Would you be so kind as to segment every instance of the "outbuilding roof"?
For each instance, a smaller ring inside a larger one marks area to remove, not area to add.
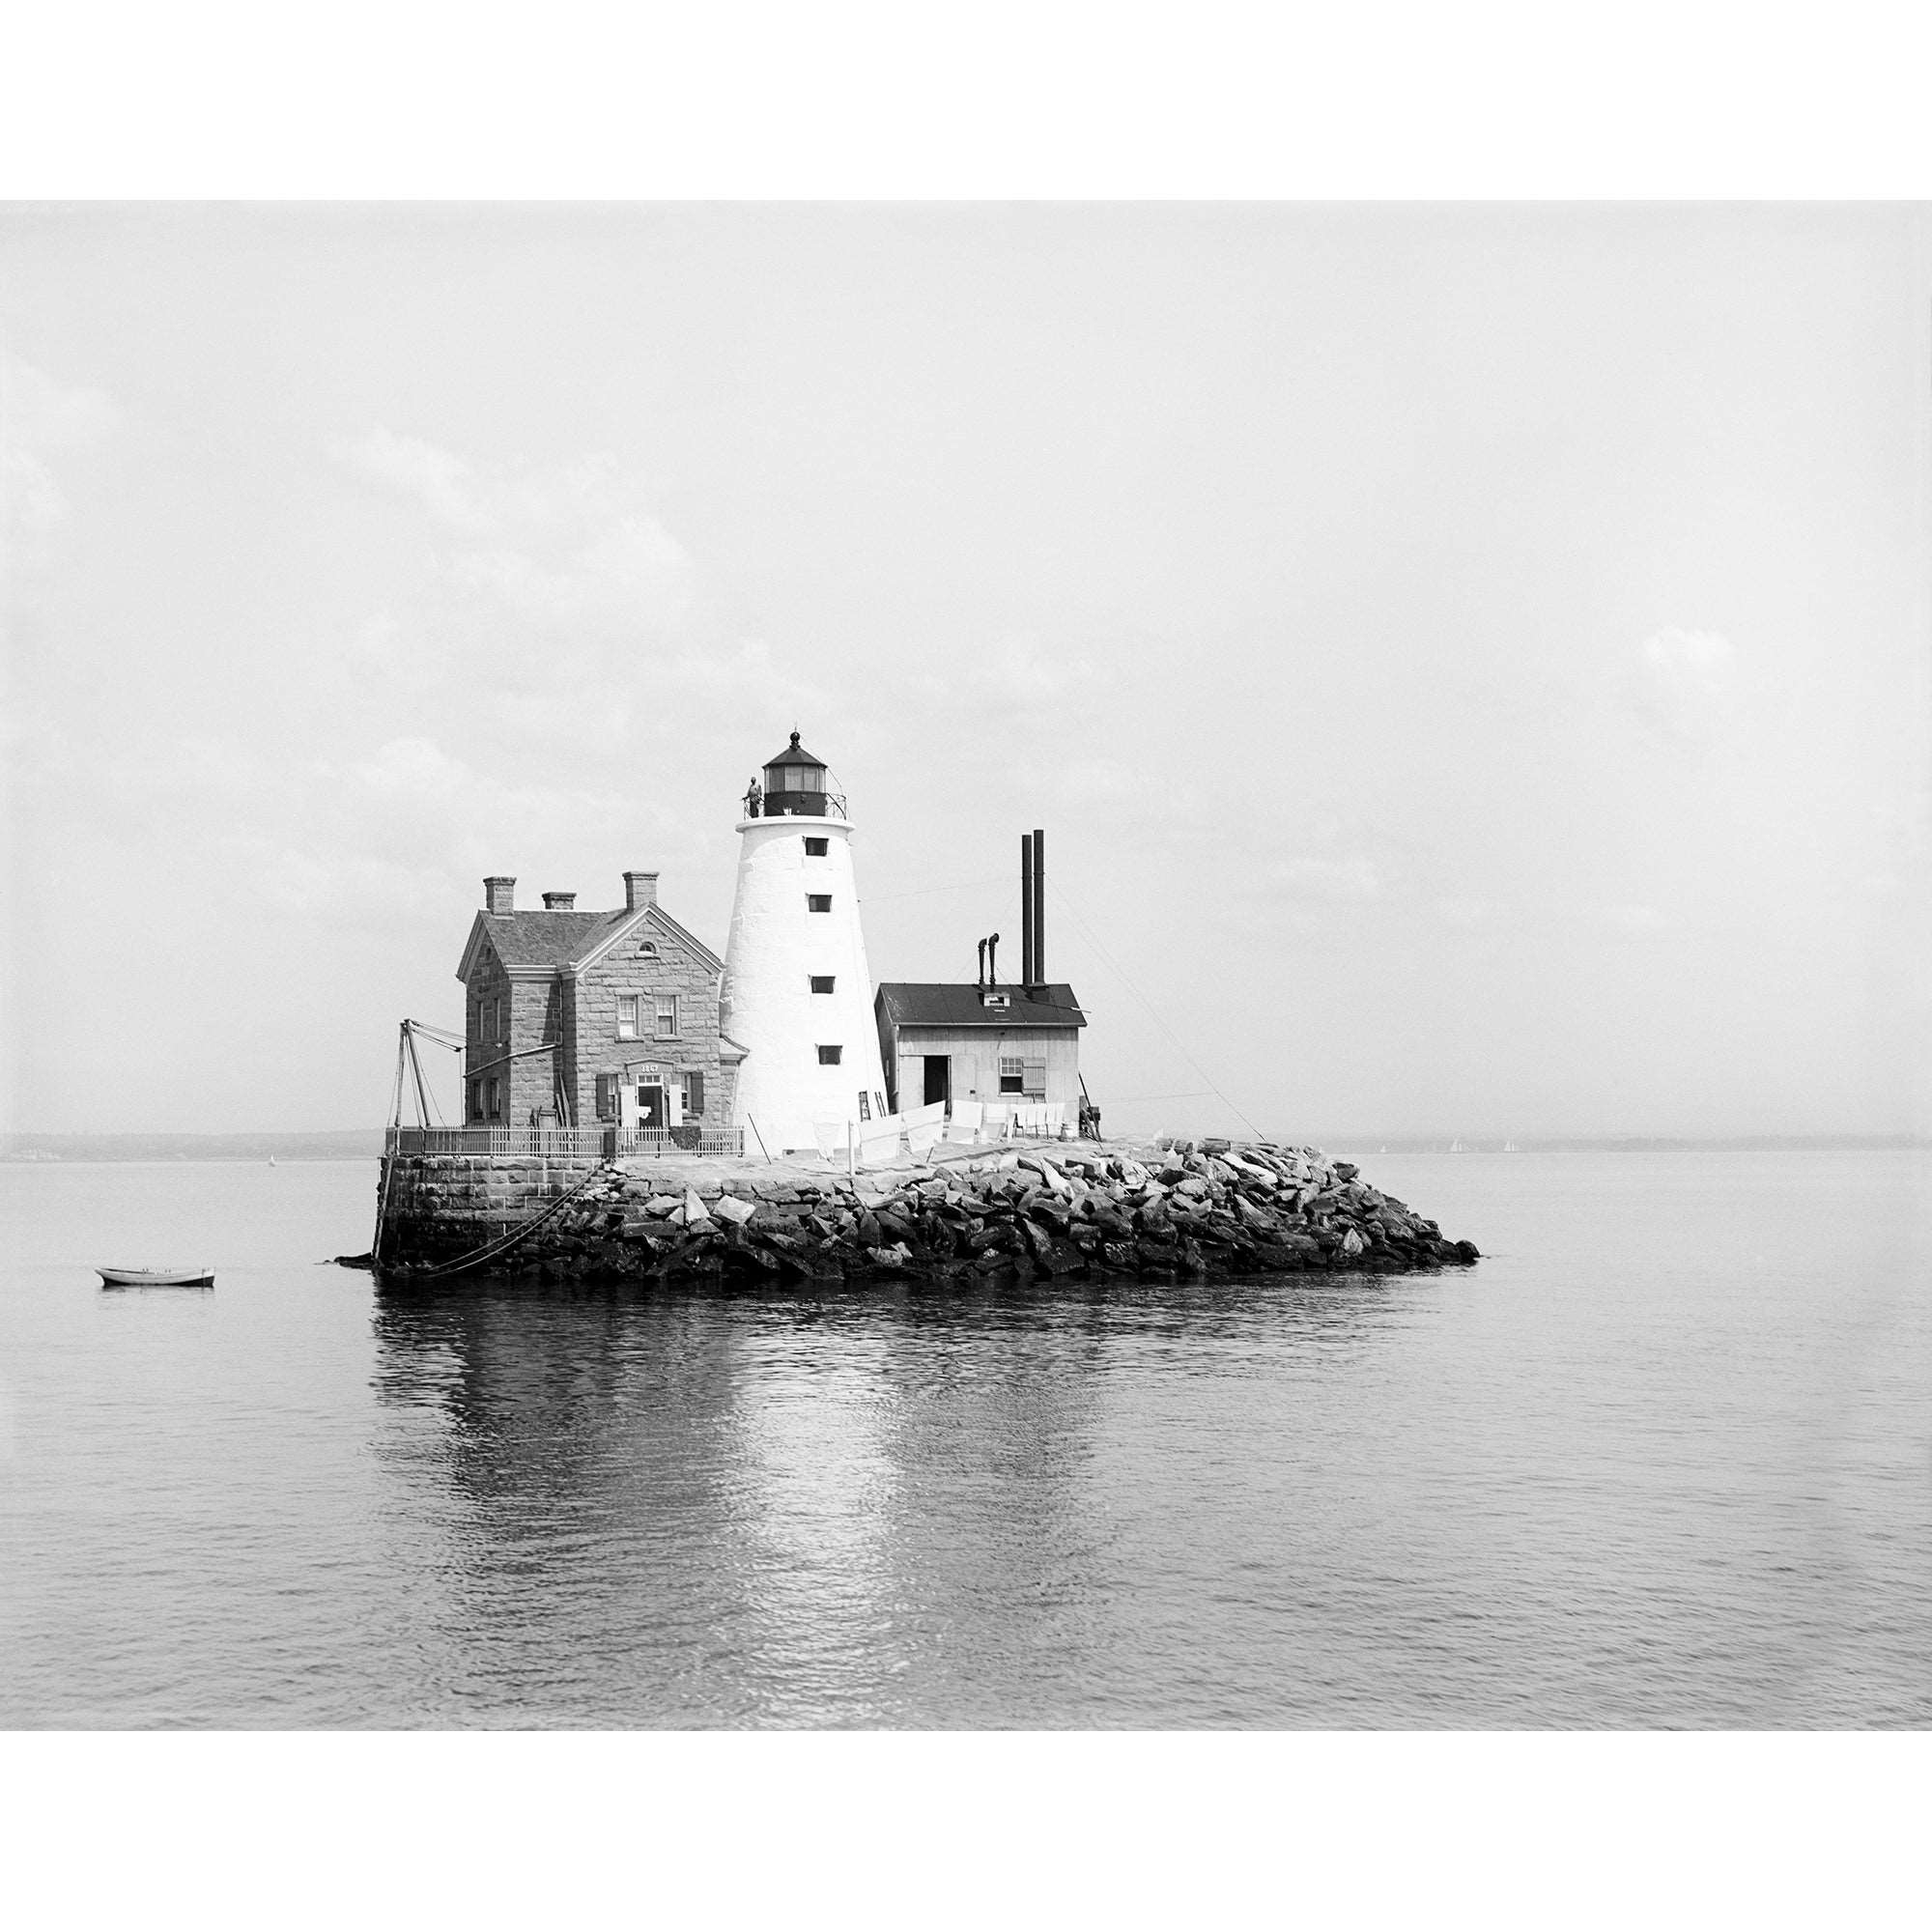
[[[944,1028],[1036,1029],[1067,1029],[1083,1027],[1088,1023],[1068,983],[1052,983],[1029,989],[1009,986],[992,989],[1009,995],[1009,1005],[990,1008],[983,1003],[983,990],[978,983],[881,982],[874,1004],[892,1025]]]

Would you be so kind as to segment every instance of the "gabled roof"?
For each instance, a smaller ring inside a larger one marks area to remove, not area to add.
[[[501,914],[478,911],[456,975],[466,982],[474,969],[478,950],[487,940],[506,968],[547,967],[573,975],[586,969],[637,929],[652,929],[689,949],[712,973],[723,973],[722,959],[655,903],[641,908],[602,912],[529,910]]]
[[[881,982],[874,1004],[891,1025],[1010,1030],[1034,1028],[1066,1029],[1084,1027],[1087,1022],[1069,984],[1062,982],[1027,989],[1008,985],[992,989],[1009,995],[1010,1004],[1003,1008],[985,1006],[978,983]]]
[[[565,964],[631,917],[630,913],[532,910],[501,915],[485,913],[480,916],[504,965]]]
[[[635,912],[611,915],[618,923],[594,938],[567,962],[568,971],[582,973],[628,939],[647,930],[668,937],[687,949],[713,974],[723,973],[724,962],[716,953],[655,903]]]

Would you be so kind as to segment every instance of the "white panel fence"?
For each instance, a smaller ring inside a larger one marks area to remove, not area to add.
[[[814,1136],[821,1155],[829,1162],[840,1162],[849,1152],[854,1166],[889,1165],[904,1152],[923,1157],[936,1145],[983,1145],[1029,1138],[1060,1139],[1065,1136],[1065,1103],[1017,1103],[964,1101],[952,1103],[950,1115],[945,1102],[934,1102],[909,1113],[890,1115],[869,1122],[814,1121]]]

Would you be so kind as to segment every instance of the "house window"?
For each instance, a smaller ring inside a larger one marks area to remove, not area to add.
[[[808,895],[809,911],[814,913],[829,913],[832,908],[832,896],[828,893]]]
[[[701,1118],[704,1112],[704,1073],[694,1069],[683,1076],[684,1096],[683,1109],[687,1119]]]
[[[807,837],[804,842],[807,857],[821,857],[828,856],[829,848],[829,839],[822,837]]]
[[[487,1118],[494,1121],[501,1118],[500,1082],[497,1077],[491,1077],[486,1084],[486,1108]]]
[[[658,957],[658,947],[654,941],[646,940],[638,947],[638,954],[642,957],[653,958]]]
[[[816,1050],[819,1064],[828,1065],[840,1064],[842,1053],[842,1044],[819,1044]]]
[[[638,1038],[639,1019],[639,995],[619,995],[616,1000],[616,1037],[620,1038]]]
[[[482,1079],[472,1079],[469,1084],[469,1098],[468,1117],[472,1122],[479,1122],[483,1119]]]
[[[1024,1074],[1026,1065],[1021,1058],[1002,1056],[1000,1062],[1000,1094],[1023,1094],[1025,1089]]]
[[[813,994],[832,994],[835,990],[835,975],[812,975],[810,979],[810,989]]]
[[[662,1038],[675,1038],[678,1035],[678,998],[675,994],[656,996],[655,1005],[655,1037]]]

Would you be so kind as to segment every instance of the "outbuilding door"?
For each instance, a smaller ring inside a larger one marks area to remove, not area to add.
[[[950,1056],[924,1055],[923,1104],[930,1105],[939,1102],[951,1103]]]

